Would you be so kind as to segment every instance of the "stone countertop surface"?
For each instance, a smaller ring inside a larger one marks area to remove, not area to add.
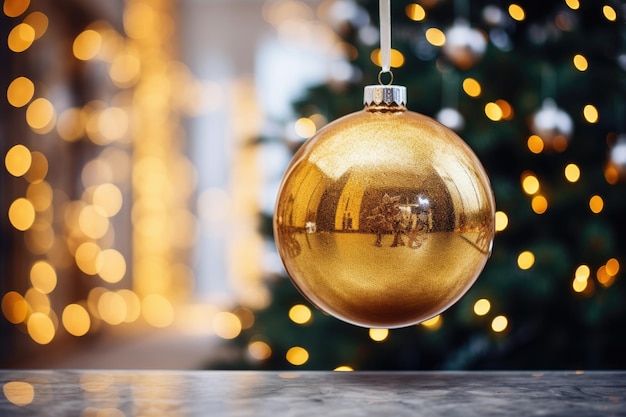
[[[626,416],[626,371],[573,371],[533,372],[529,371],[463,372],[337,372],[171,371],[0,370],[0,416],[24,416],[129,417],[170,416],[174,417],[215,416],[413,416]]]

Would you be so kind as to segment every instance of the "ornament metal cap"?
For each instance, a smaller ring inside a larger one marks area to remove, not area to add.
[[[364,87],[364,97],[363,101],[364,105],[381,105],[379,104],[393,105],[406,106],[407,98],[406,87],[398,85],[369,85]]]

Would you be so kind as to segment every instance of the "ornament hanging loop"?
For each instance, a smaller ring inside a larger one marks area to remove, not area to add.
[[[378,74],[378,81],[380,85],[392,85],[394,80],[394,76],[392,71],[390,70],[384,71],[386,70],[381,70]],[[383,83],[383,74],[389,74],[389,81],[385,83],[384,81]]]
[[[381,64],[381,71],[378,76],[379,82],[382,86],[381,78],[381,74],[385,72],[391,73],[390,68],[391,40],[390,0],[379,0],[380,28],[380,42]]]

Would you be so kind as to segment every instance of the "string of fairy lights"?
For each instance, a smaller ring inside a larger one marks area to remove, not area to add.
[[[184,64],[174,59],[172,40],[175,28],[169,1],[144,2],[131,0],[125,3],[122,34],[104,20],[93,21],[72,39],[65,53],[103,86],[103,96],[72,107],[57,90],[70,87],[63,85],[46,85],[45,81],[18,74],[7,86],[6,99],[10,106],[21,110],[26,134],[10,139],[17,142],[4,154],[4,168],[12,175],[15,188],[24,191],[4,209],[11,226],[16,231],[15,246],[28,265],[26,271],[17,270],[11,289],[1,296],[3,318],[25,332],[37,345],[46,345],[69,336],[80,337],[95,333],[103,326],[114,326],[141,321],[158,328],[179,324],[184,330],[197,331],[196,321],[203,321],[202,330],[226,338],[235,337],[250,320],[250,310],[243,308],[230,312],[209,304],[190,305],[195,277],[190,265],[191,249],[196,241],[198,220],[192,210],[196,183],[195,169],[185,154],[181,117],[199,115],[205,110],[198,92],[206,90]],[[41,53],[38,42],[55,42],[61,21],[56,21],[27,0],[5,0],[2,12],[15,23],[7,39],[7,46],[16,58]],[[85,144],[95,156],[79,162],[79,196],[72,196],[73,181],[63,183],[63,161],[55,158],[55,149],[66,149],[79,143]],[[87,288],[76,295],[75,288]]]
[[[198,113],[193,94],[199,87],[184,64],[173,59],[171,38],[175,28],[168,0],[148,2],[128,0],[124,12],[124,34],[102,21],[93,22],[71,40],[71,59],[103,68],[114,92],[110,98],[90,101],[74,107],[58,102],[42,82],[19,73],[7,86],[6,101],[14,108],[23,110],[21,120],[36,139],[17,142],[4,154],[4,166],[23,193],[2,210],[23,243],[21,250],[29,260],[28,269],[15,279],[21,283],[1,296],[3,318],[26,332],[36,344],[47,345],[64,333],[78,338],[97,331],[102,325],[113,326],[142,320],[155,327],[167,327],[182,319],[191,328],[194,317],[210,322],[211,332],[224,339],[233,339],[254,323],[254,313],[244,306],[229,312],[210,305],[182,305],[191,298],[195,276],[188,264],[190,250],[196,240],[196,216],[190,208],[195,190],[195,171],[178,139],[182,116]],[[15,23],[6,40],[13,54],[28,54],[56,23],[27,0],[4,0],[3,13]],[[98,150],[95,157],[86,161],[79,172],[82,191],[76,199],[49,177],[51,165],[62,163],[50,157],[36,142],[42,139],[60,144],[86,142]],[[571,291],[588,295],[596,284],[610,288],[622,267],[618,258],[610,258],[594,271],[587,264],[576,265],[572,272]],[[515,108],[504,98],[483,103],[481,80],[467,76],[460,84],[460,91],[484,106],[484,116],[494,124],[514,118]],[[540,216],[549,210],[549,196],[542,192],[542,180],[530,170],[520,174],[520,187],[528,197],[533,212]],[[482,298],[473,302],[473,314],[490,318],[488,327],[497,334],[509,328],[508,316],[494,311],[490,299]],[[61,291],[63,276],[74,268],[92,279],[84,296],[71,299]],[[310,138],[327,120],[316,113],[293,122],[293,130],[300,139]],[[548,148],[562,152],[567,148],[567,141],[550,141],[535,132],[527,138],[527,151],[538,155]],[[260,336],[248,341],[250,359],[263,362],[273,354],[271,343]],[[313,319],[311,308],[297,303],[285,313],[296,326],[307,326]],[[423,39],[436,49],[446,46],[446,31],[436,27],[426,27]],[[295,346],[288,350],[285,359],[295,367],[307,363],[310,354],[305,347]],[[428,8],[413,2],[405,8],[407,18],[415,22],[428,23]],[[296,0],[269,1],[265,11],[273,9],[310,10],[309,5]],[[577,117],[593,126],[602,117],[594,103],[586,103]],[[577,183],[584,174],[574,162],[563,167],[563,177],[570,183]],[[536,255],[527,249],[517,255],[517,266],[522,270],[532,269]],[[593,64],[583,54],[573,53],[571,65],[582,74]],[[608,184],[616,184],[624,174],[610,162],[603,171]],[[599,216],[605,207],[602,195],[590,195],[587,209]],[[509,17],[518,22],[526,20],[524,7],[512,3],[505,9]],[[348,58],[357,53],[356,49],[323,31],[326,36]],[[510,220],[508,214],[499,210],[496,214],[496,232],[506,231]],[[389,336],[389,329],[369,329],[369,336],[373,342],[384,342]],[[391,68],[403,67],[405,59],[401,51],[391,49]],[[440,329],[445,318],[438,316],[419,325],[432,331]],[[608,24],[617,20],[617,11],[608,4],[600,8]],[[581,6],[578,0],[563,1],[574,12]],[[124,247],[119,240],[127,232],[133,247]],[[380,51],[374,50],[369,58],[380,67]],[[278,27],[279,17],[275,14],[265,19]],[[324,1],[318,8],[327,10],[333,2]],[[336,370],[351,370],[348,365],[340,365]],[[130,233],[122,230],[130,224]]]

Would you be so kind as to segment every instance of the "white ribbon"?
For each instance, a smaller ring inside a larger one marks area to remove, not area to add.
[[[382,72],[390,72],[390,61],[391,39],[390,4],[390,0],[379,0],[380,26],[380,40],[381,62],[381,66]]]

